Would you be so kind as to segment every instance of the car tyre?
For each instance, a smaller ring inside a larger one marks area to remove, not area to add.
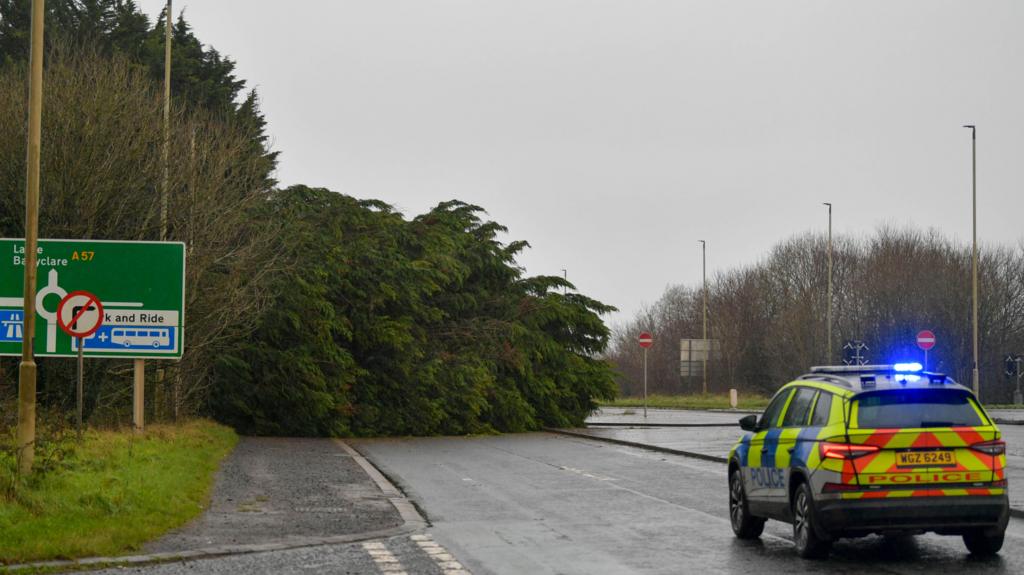
[[[729,503],[730,519],[733,531],[738,539],[756,539],[762,534],[766,520],[750,514],[748,502],[745,496],[741,473],[738,469],[734,469],[729,475]]]
[[[984,529],[972,531],[964,534],[963,539],[965,545],[971,554],[979,556],[991,556],[997,554],[1003,546],[1005,529],[995,528],[993,529]]]
[[[799,556],[806,559],[814,559],[827,557],[833,541],[820,535],[816,517],[811,489],[805,481],[797,486],[792,502],[793,525],[796,550]]]

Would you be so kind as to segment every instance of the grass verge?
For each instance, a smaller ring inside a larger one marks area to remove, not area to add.
[[[143,436],[136,436],[130,431],[89,431],[81,444],[49,470],[22,481],[17,481],[0,497],[0,564],[121,554],[136,550],[145,542],[183,524],[200,513],[210,498],[215,470],[237,442],[237,437],[231,429],[209,421],[199,420],[176,426],[151,425]],[[6,461],[1,473],[10,475],[13,471],[13,461]]]
[[[731,408],[728,394],[662,395],[648,395],[647,406],[653,408],[696,409],[727,409]],[[761,395],[739,394],[738,409],[762,409],[766,407],[770,398]],[[619,398],[609,402],[602,402],[601,406],[614,407],[643,407],[644,402],[643,398]]]

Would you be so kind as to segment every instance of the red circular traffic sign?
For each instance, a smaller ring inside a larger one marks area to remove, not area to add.
[[[640,346],[644,348],[650,348],[653,344],[653,337],[651,333],[645,331],[640,333],[638,340]]]
[[[102,305],[98,297],[88,292],[79,290],[67,294],[60,302],[57,309],[57,320],[61,329],[71,337],[82,338],[88,337],[97,331],[102,324],[103,316],[103,310]]]
[[[916,341],[919,348],[926,351],[932,349],[936,343],[936,338],[934,333],[929,330],[922,330],[917,334]]]

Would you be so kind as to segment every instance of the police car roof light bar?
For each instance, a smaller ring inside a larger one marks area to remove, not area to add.
[[[923,367],[920,363],[914,362],[909,363],[899,363],[893,364],[892,369],[893,371],[903,373],[915,373],[923,371]]]
[[[815,366],[811,367],[811,373],[853,374],[860,373],[923,373],[923,366],[919,363],[899,363],[895,364],[881,364],[863,365],[855,366],[851,365],[833,366]]]

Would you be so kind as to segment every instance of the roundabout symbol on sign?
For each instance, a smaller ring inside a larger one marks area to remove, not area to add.
[[[80,338],[88,337],[97,331],[103,323],[103,310],[102,305],[98,297],[86,291],[73,291],[63,298],[57,308],[57,321],[60,328],[71,337]]]

